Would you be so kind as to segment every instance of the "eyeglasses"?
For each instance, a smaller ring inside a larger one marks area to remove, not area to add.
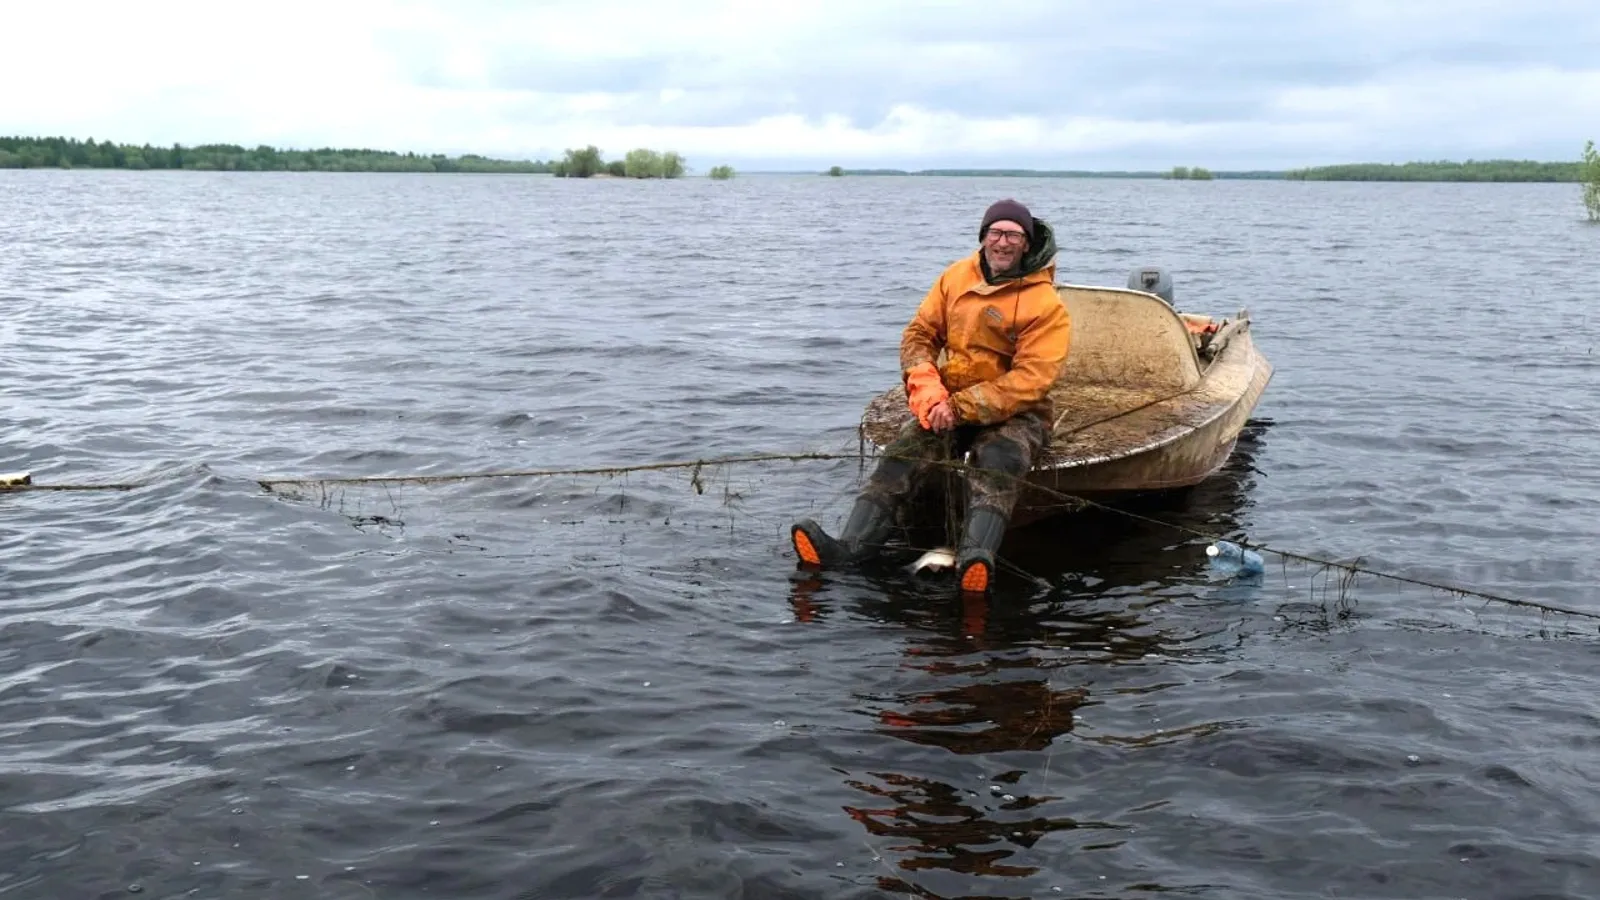
[[[1011,243],[1022,243],[1026,238],[1025,231],[991,228],[986,231],[986,239],[996,243],[1006,242]]]

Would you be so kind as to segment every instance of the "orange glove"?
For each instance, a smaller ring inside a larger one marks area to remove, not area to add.
[[[910,369],[906,375],[906,387],[909,407],[924,429],[931,428],[928,416],[929,412],[940,403],[946,401],[949,395],[943,384],[937,369],[932,363],[924,362]]]

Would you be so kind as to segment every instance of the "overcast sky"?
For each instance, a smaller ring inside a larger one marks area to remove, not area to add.
[[[49,3],[6,0],[0,20],[0,56],[8,73],[0,98],[0,134],[55,134],[138,143],[266,143],[281,147],[338,146],[544,158],[593,142],[611,159],[639,146],[682,152],[698,172],[723,162],[745,169],[979,166],[1114,169],[1204,165],[1215,169],[1272,168],[1337,162],[1485,158],[1577,159],[1586,138],[1600,139],[1600,0],[1190,0],[775,0],[771,3],[490,0],[270,0],[260,3],[182,2]]]

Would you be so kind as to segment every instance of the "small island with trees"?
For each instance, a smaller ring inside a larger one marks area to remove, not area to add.
[[[621,159],[605,162],[599,148],[593,145],[580,149],[568,149],[563,159],[555,163],[552,172],[558,178],[590,178],[599,176],[637,178],[681,178],[686,168],[684,158],[676,152],[662,152],[645,148],[631,150]]]

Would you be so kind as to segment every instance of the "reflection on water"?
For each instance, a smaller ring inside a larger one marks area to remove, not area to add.
[[[857,601],[849,612],[861,618],[904,625],[908,634],[901,671],[921,675],[909,689],[857,694],[862,713],[873,718],[877,734],[963,756],[1028,753],[1043,767],[1056,741],[1072,731],[1075,712],[1090,695],[1085,685],[1052,685],[1052,668],[1059,663],[1046,644],[1018,637],[1047,628],[1039,611],[1021,610],[1031,629],[1011,616],[996,617],[992,600],[951,598],[885,584],[883,595]],[[1018,849],[1032,847],[1047,833],[1085,828],[1110,829],[1116,827],[1041,808],[1060,796],[1026,794],[1017,785],[1028,772],[1020,768],[993,774],[994,785],[988,795],[919,774],[872,768],[844,781],[866,799],[843,809],[903,871],[940,870],[971,876],[1017,877],[1034,874],[1039,867],[1012,860]],[[798,618],[821,622],[833,611],[815,596],[822,580],[814,577],[796,581],[792,596]],[[882,889],[931,897],[938,895],[893,877],[880,879]]]
[[[1256,481],[1255,458],[1263,449],[1270,420],[1252,420],[1241,432],[1232,455],[1221,471],[1198,485],[1178,491],[1144,494],[1094,506],[1017,530],[1008,536],[1003,550],[1009,565],[1059,586],[1071,585],[1076,592],[1105,593],[1114,589],[1159,584],[1177,575],[1202,576],[1206,565],[1201,534],[1228,537],[1242,537],[1241,519],[1253,504],[1250,494]]]
[[[1247,497],[1261,428],[1248,430],[1225,472],[1180,494],[1131,499],[1114,510],[1092,509],[1016,532],[1002,548],[1008,563],[1032,577],[1004,579],[989,598],[960,597],[944,579],[913,576],[891,567],[864,573],[867,591],[826,591],[826,576],[796,574],[789,598],[797,620],[823,626],[836,617],[898,626],[905,641],[893,688],[855,694],[876,735],[994,765],[978,789],[875,763],[843,782],[865,798],[844,808],[898,873],[877,879],[882,890],[931,898],[952,896],[910,879],[949,876],[1027,879],[1062,848],[1037,844],[1051,833],[1078,832],[1080,852],[1119,846],[1129,826],[1074,810],[1070,761],[1080,742],[1101,754],[1188,740],[1228,729],[1227,722],[1205,722],[1141,733],[1074,733],[1081,711],[1178,680],[1159,676],[1152,687],[1098,689],[1106,665],[1170,666],[1175,660],[1217,652],[1226,627],[1215,621],[1176,618],[1165,613],[1165,601],[1177,598],[1175,570],[1191,570],[1190,581],[1203,588],[1205,559],[1193,537],[1158,521],[1212,533],[1233,533]],[[886,749],[878,759],[900,758]]]

